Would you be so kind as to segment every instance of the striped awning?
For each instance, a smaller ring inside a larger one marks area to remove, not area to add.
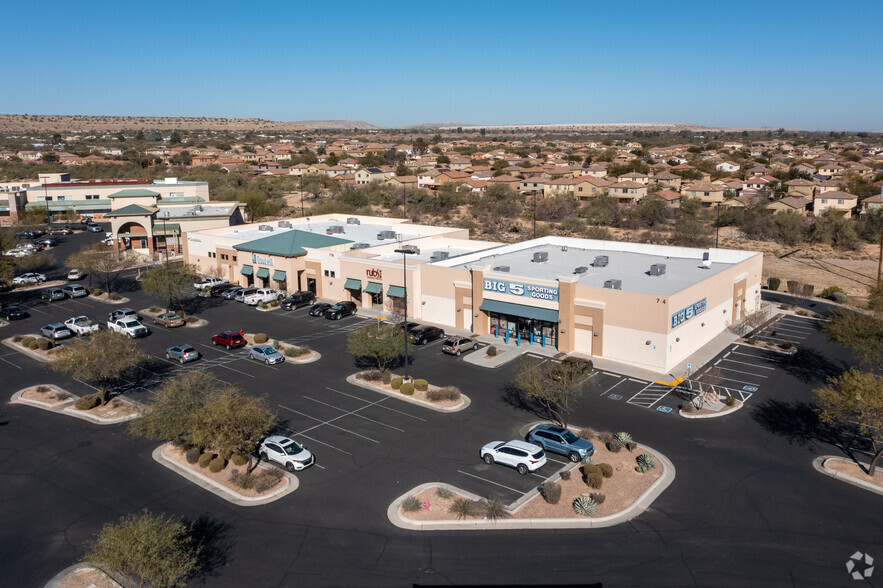
[[[241,274],[244,275],[249,276],[253,274],[253,267],[250,265],[244,265],[241,270]]]

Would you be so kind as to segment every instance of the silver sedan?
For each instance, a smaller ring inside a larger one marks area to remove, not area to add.
[[[248,352],[248,358],[263,361],[268,365],[284,362],[285,358],[280,352],[270,345],[266,344],[252,346]]]
[[[183,344],[166,349],[166,358],[170,360],[178,360],[181,364],[199,359],[200,355],[198,351],[192,346],[187,344]]]

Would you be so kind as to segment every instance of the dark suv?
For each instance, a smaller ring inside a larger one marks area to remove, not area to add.
[[[293,310],[303,306],[311,305],[315,303],[316,295],[309,291],[299,291],[294,293],[282,301],[280,305],[282,309],[289,310]]]
[[[352,301],[341,301],[326,310],[324,314],[325,318],[335,320],[340,319],[346,316],[355,315],[357,311],[357,306]]]
[[[234,285],[227,282],[217,284],[213,285],[210,289],[210,295],[213,297],[221,297],[222,293],[228,290],[234,286]]]
[[[419,325],[409,331],[412,342],[416,345],[422,345],[445,336],[444,332],[441,328],[430,326]]]

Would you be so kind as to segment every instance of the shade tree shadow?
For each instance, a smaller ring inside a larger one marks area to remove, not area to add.
[[[797,353],[789,355],[776,353],[774,357],[770,357],[771,363],[805,384],[813,385],[826,383],[829,378],[838,376],[850,367],[843,362],[835,361],[813,350],[803,348],[799,348]]]
[[[229,554],[235,546],[235,539],[232,533],[233,525],[206,514],[204,514],[189,523],[190,529],[190,535],[196,545],[200,546],[200,552],[198,557],[199,571],[195,578],[204,584],[208,578],[219,576],[222,569],[228,564]]]

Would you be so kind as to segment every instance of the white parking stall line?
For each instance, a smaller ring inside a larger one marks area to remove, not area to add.
[[[718,366],[718,369],[723,370],[730,371],[742,374],[749,375],[761,378],[766,378],[769,376],[765,375],[755,374],[756,373],[738,370],[733,368],[729,368],[721,366]]]
[[[759,383],[755,382],[746,381],[728,377],[722,377],[721,380],[728,382],[735,382],[741,384],[746,384],[752,386],[759,387],[760,385]],[[701,381],[703,376],[699,376],[701,377],[696,378],[697,381]]]
[[[780,324],[772,329],[778,331],[783,331],[796,333],[804,337],[805,337],[811,334],[811,332],[809,332],[804,329],[799,328],[788,325],[784,326]]]
[[[539,478],[545,481],[547,478],[547,476],[545,476],[538,474],[534,472],[531,472],[531,475],[535,477]]]
[[[735,352],[731,352],[735,355],[739,355],[753,358],[758,359],[766,359],[767,356],[762,353],[758,354],[750,353],[745,353],[737,351],[733,351]]]
[[[321,441],[312,437],[303,434],[293,429],[279,425],[275,426],[280,429],[283,429],[291,433],[292,436],[301,436],[314,442],[342,453],[352,456],[352,453],[349,452],[327,443]]]
[[[37,312],[43,314],[49,315],[50,313],[43,310],[40,310],[32,306],[27,305],[19,304],[19,307],[24,309],[29,312],[32,311]]]
[[[547,451],[546,453],[547,461],[552,462],[559,464],[564,465],[568,463],[572,463],[568,460],[564,460],[558,459],[551,457],[549,453]]]
[[[90,309],[91,309],[95,308],[93,306],[82,302],[75,299],[69,299],[67,302],[75,304],[86,307]]]
[[[650,384],[650,382],[643,380],[633,378],[629,377],[628,380],[634,382],[644,384]]]
[[[780,324],[787,324],[791,328],[803,330],[807,331],[809,333],[816,332],[818,329],[814,326],[806,326],[806,323],[800,323],[792,321],[793,320],[783,319]]]
[[[621,379],[615,384],[600,394],[601,396],[605,395],[610,392],[619,385],[626,381],[625,377],[624,379]]]
[[[2,361],[9,364],[18,369],[21,370],[22,368],[16,364],[3,358],[4,357],[0,356],[0,361]]]
[[[525,493],[523,491],[509,487],[504,485],[470,473],[460,470],[456,470],[460,473],[473,478],[498,486],[517,493],[521,494]]]
[[[775,368],[768,366],[764,366],[748,362],[745,362],[724,357],[722,361],[741,364],[750,366],[762,369],[771,370],[775,370]]]
[[[370,418],[363,415],[353,413],[352,416],[358,417],[363,419],[395,430],[404,433],[404,430],[394,426]],[[303,396],[303,398],[348,414],[351,413],[345,409],[336,406],[307,396]]]
[[[776,329],[767,332],[767,333],[762,335],[762,337],[767,337],[779,339],[797,341],[801,341],[806,338],[802,336],[796,336],[790,333],[785,332],[780,329]]]
[[[606,376],[615,377],[621,377],[617,374],[605,372],[600,372],[602,373]]]
[[[385,405],[366,400],[354,395],[348,394],[332,388],[326,387],[327,390],[364,402],[383,409],[403,415],[422,422],[426,422],[426,419],[389,407]]]
[[[280,407],[300,415],[320,422],[318,424],[303,430],[303,433],[305,433],[325,425],[335,428],[372,442],[379,444],[381,442],[339,426],[332,424],[332,422],[340,419],[355,411],[352,411],[329,420],[324,420],[295,410],[280,404]]]
[[[671,392],[675,388],[653,383],[655,384],[649,384],[629,399],[626,403],[650,408]]]
[[[170,364],[178,369],[174,370],[175,375],[182,373],[189,373],[193,371],[206,371],[207,374],[214,379],[220,382],[228,385],[232,385],[232,383],[219,378],[208,370],[197,365],[191,365],[192,362],[188,362],[183,364],[169,360],[162,356],[152,355],[151,357]],[[168,377],[138,365],[139,368],[158,377]]]

